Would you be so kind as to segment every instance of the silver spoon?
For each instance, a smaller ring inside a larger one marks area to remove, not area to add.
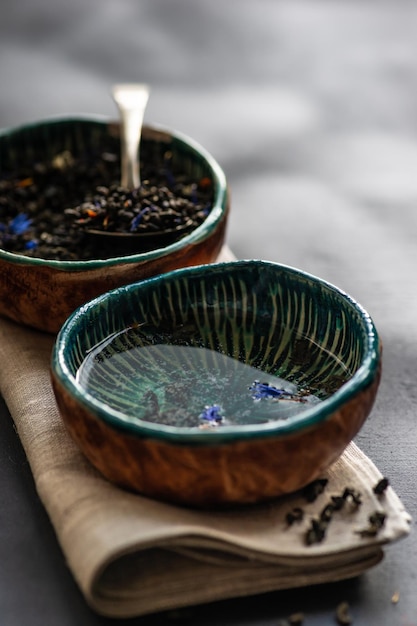
[[[121,125],[121,186],[130,190],[138,188],[141,184],[140,169],[139,165],[140,161],[139,149],[144,115],[149,96],[149,87],[145,84],[116,84],[111,91],[119,110]],[[140,251],[146,241],[153,247],[166,245],[178,237],[182,229],[180,227],[176,229],[134,233],[109,231],[92,228],[86,228],[86,232],[99,243],[115,245],[120,245],[121,251],[125,253]]]
[[[121,186],[130,189],[139,188],[141,183],[139,165],[139,149],[144,115],[149,96],[149,89],[147,85],[143,84],[118,84],[113,87],[112,92],[113,97],[118,107],[121,121]]]

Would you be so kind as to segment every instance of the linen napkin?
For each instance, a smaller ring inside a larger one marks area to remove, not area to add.
[[[342,456],[322,477],[328,480],[323,493],[310,503],[302,491],[266,504],[223,510],[201,511],[173,506],[124,491],[105,480],[87,461],[67,433],[59,415],[50,383],[50,359],[54,336],[22,327],[5,319],[0,319],[0,390],[8,406],[29,461],[38,492],[49,515],[68,564],[88,604],[97,612],[112,617],[131,617],[210,601],[335,580],[356,576],[382,559],[384,545],[408,534],[410,518],[390,485],[378,496],[373,489],[382,477],[379,471],[354,443],[350,444]],[[335,512],[322,541],[307,541],[308,532],[329,502],[337,502],[346,487],[360,497],[361,505],[348,498],[342,509]],[[369,517],[376,512],[385,516],[377,531],[370,526]],[[296,513],[301,509],[302,519],[289,523]]]

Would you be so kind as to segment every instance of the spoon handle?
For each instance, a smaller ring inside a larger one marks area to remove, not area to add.
[[[143,84],[118,84],[113,87],[112,94],[120,112],[121,124],[121,186],[130,189],[140,187],[139,148],[144,114],[149,95],[149,89],[147,85]]]

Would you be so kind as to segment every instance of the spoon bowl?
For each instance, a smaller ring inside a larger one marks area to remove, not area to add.
[[[95,250],[105,252],[110,246],[114,254],[133,254],[152,250],[162,248],[175,242],[189,232],[190,228],[184,225],[173,229],[165,229],[149,232],[134,233],[103,230],[89,228],[85,230],[89,240],[94,242],[94,246]]]
[[[130,191],[141,188],[140,155],[140,145],[144,115],[149,96],[149,88],[146,84],[116,84],[111,91],[118,108],[120,116],[121,140],[121,188]],[[165,246],[175,242],[193,228],[188,224],[179,224],[175,228],[161,227],[154,230],[136,231],[131,232],[118,230],[110,227],[106,228],[99,228],[86,226],[85,231],[97,250],[106,250],[111,244],[113,251],[134,253],[141,252]]]

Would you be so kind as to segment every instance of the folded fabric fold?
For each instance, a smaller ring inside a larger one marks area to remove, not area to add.
[[[0,390],[9,408],[28,458],[39,494],[50,517],[68,564],[86,600],[97,612],[114,617],[129,617],[203,602],[352,577],[379,562],[383,556],[383,545],[409,533],[409,517],[393,489],[389,486],[380,497],[372,489],[382,475],[371,461],[352,443],[325,476],[329,481],[323,493],[313,502],[307,502],[301,492],[270,503],[237,509],[202,511],[182,508],[148,499],[122,490],[107,482],[86,460],[66,432],[57,409],[50,382],[50,357],[54,338],[0,319]],[[360,493],[362,504],[358,506],[348,505],[334,514],[324,540],[307,546],[306,533],[313,519],[319,515],[332,496],[339,496],[347,486]],[[385,522],[375,537],[364,533],[370,515],[376,511],[385,513]],[[289,525],[286,516],[295,506],[303,510],[303,519]]]

